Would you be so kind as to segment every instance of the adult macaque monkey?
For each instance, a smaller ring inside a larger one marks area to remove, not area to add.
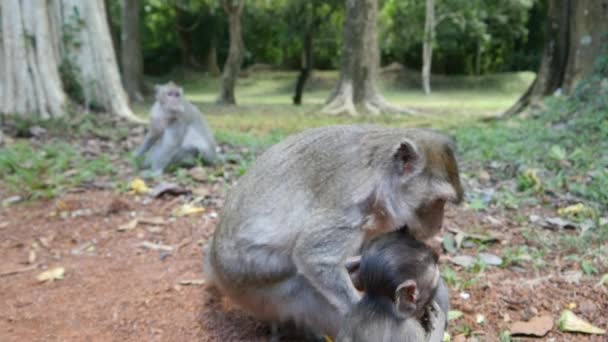
[[[428,130],[391,128],[351,125],[313,129],[290,137],[266,151],[239,181],[227,198],[220,222],[206,250],[205,269],[209,281],[245,309],[260,319],[276,322],[291,321],[318,334],[337,335],[343,317],[360,298],[344,265],[347,258],[359,254],[363,244],[372,238],[406,226],[416,239],[423,240],[435,235],[441,229],[445,202],[460,202],[463,194],[451,140],[442,134]],[[447,292],[435,295],[447,297]]]
[[[206,163],[213,164],[217,159],[215,142],[211,131],[205,119],[197,108],[183,97],[183,89],[172,82],[162,85],[155,85],[156,101],[151,109],[149,129],[141,146],[136,150],[135,155],[141,158],[145,153],[144,167],[151,168],[152,174],[159,175],[170,163],[192,163],[200,156]]]

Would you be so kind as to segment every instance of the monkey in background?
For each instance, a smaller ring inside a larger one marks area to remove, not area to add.
[[[290,322],[321,335],[326,334],[333,338],[337,335],[342,319],[361,298],[344,266],[347,258],[360,254],[362,245],[373,238],[406,226],[416,239],[424,240],[433,236],[441,229],[445,202],[460,202],[463,196],[452,141],[444,135],[430,130],[393,128],[364,125],[345,125],[312,129],[290,137],[269,149],[261,155],[228,195],[219,223],[205,251],[205,273],[209,284],[213,285],[256,318],[272,322]],[[440,282],[436,298],[447,298],[447,288]],[[443,336],[444,325],[432,328]]]
[[[413,238],[406,230],[402,229],[382,236],[371,241],[364,250],[359,266],[357,282],[364,292],[363,298],[352,308],[343,321],[336,342],[442,342],[443,333],[439,333],[432,328],[446,326],[446,315],[433,300],[439,283],[438,255],[422,242]],[[426,312],[428,316],[430,334],[420,322]]]
[[[183,97],[183,89],[172,82],[162,85],[155,85],[156,101],[151,109],[149,129],[142,144],[135,152],[135,157],[141,157],[145,155],[143,166],[151,169],[152,175],[160,175],[169,164],[176,163],[193,164],[199,157],[209,164],[214,164],[217,158],[216,151],[216,144],[212,133],[206,120],[197,108]]]

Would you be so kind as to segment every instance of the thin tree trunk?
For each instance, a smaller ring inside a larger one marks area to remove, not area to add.
[[[210,75],[214,77],[215,77],[219,76],[221,72],[220,71],[217,60],[217,51],[215,43],[215,40],[213,39],[210,46],[207,57],[207,69]]]
[[[66,105],[66,98],[59,75],[56,58],[57,54],[52,45],[51,28],[48,15],[49,10],[47,1],[36,2],[13,0],[1,0],[0,5],[0,13],[2,17],[2,39],[0,47],[0,51],[3,55],[0,67],[0,84],[2,84],[0,98],[0,108],[3,113],[25,116],[36,115],[43,119],[62,116]]]
[[[377,37],[377,0],[346,0],[346,12],[344,24],[344,38],[341,60],[340,78],[334,91],[330,96],[325,106],[321,111],[331,115],[346,113],[353,115],[358,115],[357,107],[373,114],[378,114],[382,111],[399,112],[404,112],[404,110],[390,105],[380,93],[376,85],[379,66],[379,49]]]
[[[304,39],[304,43],[303,64],[300,71],[296,84],[295,93],[293,99],[293,104],[297,105],[301,105],[302,100],[302,96],[305,84],[308,79],[309,78],[313,68],[313,35],[310,31],[305,34]]]
[[[423,47],[423,56],[422,77],[423,89],[426,95],[431,94],[431,87],[430,83],[432,59],[433,47],[435,36],[435,17],[434,0],[426,0],[426,10],[424,34]]]
[[[130,100],[135,101],[143,101],[143,56],[141,48],[140,21],[140,0],[122,0],[122,23],[121,46],[121,55],[123,74],[123,80],[125,88]]]
[[[221,91],[216,102],[219,104],[232,105],[236,104],[234,92],[235,86],[240,70],[244,55],[244,43],[242,37],[241,16],[244,6],[244,0],[237,1],[235,0],[222,0],[224,11],[228,14],[229,22],[230,44],[228,56],[223,70]]]

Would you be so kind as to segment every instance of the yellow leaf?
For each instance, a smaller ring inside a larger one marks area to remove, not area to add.
[[[176,216],[184,216],[191,215],[204,212],[206,208],[198,206],[197,206],[190,204],[185,204],[173,211],[173,215]]]
[[[557,213],[562,216],[582,216],[580,215],[589,216],[593,216],[593,209],[590,208],[581,203],[576,204],[568,206],[564,208],[557,209]]]
[[[577,304],[573,302],[572,302],[568,304],[567,307],[570,310],[572,310],[576,308],[577,306]]]
[[[130,188],[134,193],[139,195],[148,193],[149,189],[146,184],[142,179],[138,178],[136,178],[131,182],[130,187]]]
[[[63,279],[65,273],[65,269],[62,267],[55,267],[57,268],[50,269],[46,271],[41,273],[36,277],[39,282],[51,281],[61,279]]]
[[[572,311],[568,310],[564,310],[561,315],[558,321],[558,326],[561,331],[568,332],[578,332],[590,334],[597,334],[602,335],[606,334],[606,330],[596,327],[587,322],[575,315]]]
[[[324,335],[324,338],[325,342],[333,342],[333,340],[328,335]]]

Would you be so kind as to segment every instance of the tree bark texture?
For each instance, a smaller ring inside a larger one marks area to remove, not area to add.
[[[426,0],[426,9],[424,33],[423,48],[422,82],[423,89],[426,95],[430,95],[431,91],[430,81],[432,60],[433,46],[435,38],[435,9],[434,0]]]
[[[383,111],[403,112],[403,110],[388,104],[377,88],[377,80],[380,61],[377,33],[377,0],[347,0],[344,27],[344,39],[341,58],[340,78],[334,91],[330,96],[325,106],[321,111],[331,115],[346,113],[354,116],[358,114],[358,108],[373,114],[378,114]]]
[[[573,19],[569,26],[570,30],[568,60],[568,64],[565,71],[563,86],[563,90],[567,93],[572,93],[578,82],[585,78],[593,72],[594,64],[597,57],[607,51],[608,15],[608,0],[570,0],[570,12]]]
[[[0,4],[0,11],[2,26],[2,39],[0,43],[0,54],[2,54],[0,69],[0,113],[24,116],[34,115],[43,119],[63,116],[66,103],[66,99],[57,67],[58,63],[56,47],[52,45],[51,30],[48,1],[36,1],[2,0]]]
[[[608,0],[549,0],[547,4],[547,23],[544,49],[539,69],[536,78],[528,89],[513,106],[503,114],[507,116],[515,115],[542,100],[541,98],[559,91],[568,95],[574,90],[578,82],[592,73],[595,60],[600,54],[605,52],[606,40],[605,36],[608,32]]]
[[[69,60],[75,78],[88,104],[94,104],[113,113],[138,121],[128,106],[127,98],[122,86],[106,18],[106,13],[103,0],[82,1],[78,0],[1,0],[0,5],[0,12],[2,23],[2,45],[0,50],[3,55],[0,73],[0,80],[2,91],[0,95],[0,112],[25,116],[36,114],[42,118],[58,117],[63,114],[67,99],[58,67]]]
[[[232,105],[236,104],[235,95],[235,87],[244,57],[244,44],[242,36],[241,16],[244,6],[244,0],[222,0],[223,7],[228,16],[229,22],[230,43],[228,56],[224,66],[221,89],[220,93],[216,102],[219,104]]]
[[[140,0],[122,0],[122,22],[121,45],[121,55],[123,74],[123,81],[125,89],[131,101],[143,101],[143,56],[141,48],[140,21]]]

